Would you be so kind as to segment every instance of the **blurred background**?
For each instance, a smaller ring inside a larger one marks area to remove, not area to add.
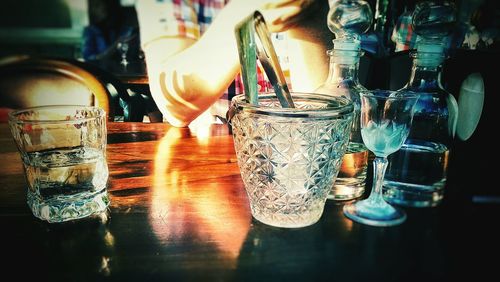
[[[111,29],[117,27],[116,25],[127,25],[131,27],[137,27],[137,21],[134,6],[134,1],[106,0],[5,0],[1,3],[6,8],[0,9],[0,57],[22,54],[81,59],[83,58],[82,52],[85,28],[92,24]]]
[[[23,54],[53,56],[82,59],[85,28],[91,26],[100,26],[108,40],[116,39],[116,35],[110,35],[111,31],[120,33],[122,27],[134,28],[138,27],[134,6],[136,0],[5,0],[1,2],[5,8],[0,10],[0,57],[13,54]],[[459,27],[457,33],[459,42],[453,43],[457,48],[480,49],[498,48],[498,44],[500,20],[500,1],[494,0],[451,0],[457,8]],[[378,39],[368,34],[364,41],[363,48],[369,53],[383,56],[412,47],[410,42],[405,48],[403,42],[405,38],[399,38],[395,33],[404,21],[403,16],[412,12],[418,0],[368,0],[375,17],[371,32],[377,34]],[[468,33],[473,35],[472,40],[470,36],[464,44],[464,33]],[[336,0],[324,0],[332,3]]]

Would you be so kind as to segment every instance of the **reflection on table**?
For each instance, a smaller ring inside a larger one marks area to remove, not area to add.
[[[110,173],[108,189],[111,197],[110,217],[107,221],[87,220],[61,224],[48,224],[35,218],[26,205],[24,177],[20,158],[6,124],[0,124],[0,157],[3,161],[0,171],[0,216],[2,253],[6,261],[2,268],[5,275],[13,274],[18,278],[35,275],[42,280],[157,280],[262,281],[266,280],[323,281],[435,281],[472,275],[480,279],[495,274],[495,256],[500,250],[500,233],[496,227],[500,206],[471,204],[451,187],[446,188],[451,192],[440,207],[429,209],[406,209],[409,218],[403,225],[387,228],[377,228],[354,223],[342,215],[343,204],[328,201],[323,215],[319,222],[309,227],[297,229],[284,229],[267,226],[252,219],[236,159],[232,139],[226,125],[196,128],[174,128],[162,123],[130,123],[108,123],[108,138],[107,157]]]

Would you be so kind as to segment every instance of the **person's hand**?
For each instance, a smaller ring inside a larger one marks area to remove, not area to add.
[[[253,1],[245,0],[232,0],[241,2],[244,5],[252,5],[252,9],[260,11],[263,15],[270,32],[279,32],[284,31],[310,16],[318,6],[317,3],[321,0],[251,0]]]

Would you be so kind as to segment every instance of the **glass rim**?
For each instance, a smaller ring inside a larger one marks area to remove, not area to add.
[[[261,105],[257,106],[246,101],[244,94],[239,94],[233,97],[232,102],[232,106],[234,106],[240,110],[252,113],[272,116],[291,117],[297,117],[295,118],[304,117],[316,118],[327,117],[334,117],[349,114],[354,112],[354,105],[352,101],[345,97],[335,96],[310,92],[297,92],[291,91],[292,98],[307,98],[312,100],[310,101],[327,101],[336,100],[343,104],[334,107],[314,108],[306,109],[274,107],[265,107]],[[257,96],[259,100],[270,99],[278,101],[278,99],[274,93],[261,93]]]
[[[96,106],[80,105],[46,105],[42,106],[29,107],[15,110],[8,113],[8,123],[25,124],[58,124],[73,123],[85,121],[89,121],[104,117],[106,115],[105,110],[101,108]],[[97,112],[96,116],[89,117],[85,117],[74,119],[67,120],[55,119],[26,120],[19,119],[17,116],[23,113],[34,111],[53,109],[65,109],[63,108],[74,109],[84,109],[91,110]]]

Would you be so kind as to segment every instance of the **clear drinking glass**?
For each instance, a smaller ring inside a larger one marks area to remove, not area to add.
[[[372,190],[370,195],[367,199],[350,204],[344,206],[344,214],[349,218],[357,222],[369,225],[378,226],[390,226],[399,224],[405,221],[406,217],[406,213],[402,210],[396,208],[385,202],[382,196],[382,186],[386,168],[388,164],[387,156],[399,150],[408,136],[413,117],[414,109],[416,103],[418,99],[418,95],[398,95],[397,92],[384,90],[375,90],[361,93],[361,132],[363,140],[367,148],[375,154],[374,164],[374,172]]]
[[[9,125],[23,162],[27,185],[27,203],[36,217],[49,222],[63,222],[103,213],[107,210],[109,200],[106,188],[108,177],[108,169],[106,159],[106,115],[103,109],[86,106],[44,106],[14,111],[9,114]]]
[[[230,120],[239,167],[249,200],[252,214],[255,219],[269,225],[281,227],[301,227],[310,225],[318,221],[322,214],[327,196],[338,173],[342,158],[346,150],[352,121],[353,105],[351,101],[345,98],[318,94],[292,93],[296,108],[282,108],[275,94],[259,95],[259,107],[246,102],[243,94],[233,98],[230,110]]]

